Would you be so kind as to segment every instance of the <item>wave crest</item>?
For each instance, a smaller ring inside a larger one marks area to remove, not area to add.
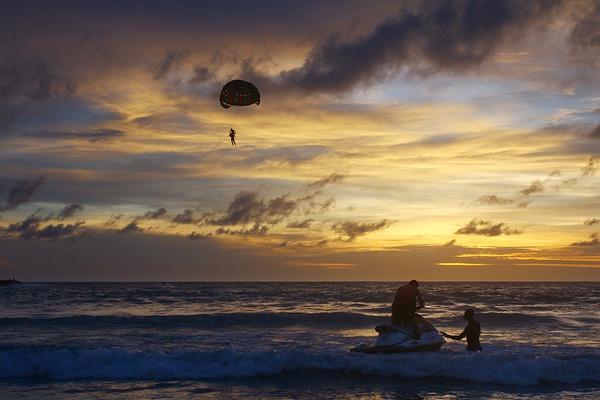
[[[409,378],[451,378],[465,381],[519,385],[533,385],[549,382],[571,383],[600,382],[600,355],[581,354],[576,356],[560,356],[532,351],[517,352],[502,350],[495,350],[482,353],[453,352],[448,350],[435,353],[428,353],[393,355],[361,355],[337,351],[325,352],[314,352],[303,350],[240,352],[230,348],[212,351],[159,352],[134,352],[116,348],[98,349],[79,349],[18,347],[0,351],[0,378],[24,378],[41,377],[55,379],[142,379],[146,380],[183,379],[207,379],[241,377],[266,376],[295,371],[314,371],[352,373]]]

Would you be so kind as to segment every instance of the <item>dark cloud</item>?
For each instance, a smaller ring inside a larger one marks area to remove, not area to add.
[[[453,239],[443,245],[443,247],[450,247],[455,245],[456,243],[456,239]]]
[[[214,77],[214,71],[204,66],[196,66],[195,68],[194,66],[193,74],[192,78],[190,78],[189,82],[193,84],[205,83]]]
[[[60,96],[71,96],[75,91],[75,82],[63,77],[52,71],[48,63],[40,60],[16,61],[14,57],[6,57],[13,60],[6,63],[0,62],[0,128],[7,128],[11,126],[29,103],[38,103],[50,98]]]
[[[527,208],[532,201],[533,200],[521,200],[517,205],[518,208]]]
[[[332,174],[326,177],[313,182],[307,185],[308,188],[313,189],[318,189],[322,188],[327,185],[332,184],[334,184],[342,181],[346,176],[341,174],[336,173],[332,173]]]
[[[288,229],[289,228],[304,229],[309,228],[314,220],[313,218],[309,218],[304,220],[298,221],[294,221],[287,224]]]
[[[123,215],[119,214],[117,215],[111,215],[108,219],[103,225],[107,228],[115,228],[115,227],[120,220],[122,219]]]
[[[589,240],[586,240],[572,243],[571,246],[583,246],[581,247],[590,246],[596,246],[600,245],[600,233],[594,233],[589,236]]]
[[[537,180],[533,182],[528,186],[528,187],[521,190],[520,193],[523,196],[530,196],[531,194],[544,192],[544,182]]]
[[[34,213],[21,221],[10,224],[4,231],[6,233],[10,236],[17,236],[24,239],[28,239],[33,237],[39,228],[40,224],[44,221],[44,218]]]
[[[16,208],[20,205],[28,202],[38,189],[44,182],[45,178],[41,177],[36,179],[30,180],[20,180],[16,182],[14,186],[12,186],[7,195],[6,200],[6,206],[0,206],[0,211],[12,210]]]
[[[355,41],[344,42],[333,36],[316,48],[301,67],[282,73],[281,78],[285,84],[306,92],[338,92],[346,90],[357,84],[365,84],[388,76],[404,67],[409,67],[427,73],[442,71],[461,71],[478,66],[491,55],[502,41],[508,37],[515,37],[535,25],[543,24],[561,1],[544,0],[523,2],[516,0],[474,0],[452,1],[422,2],[416,9],[408,10],[398,17],[387,20],[376,27],[372,33]]]
[[[67,238],[71,239],[75,239],[82,236],[83,232],[79,228],[85,223],[81,221],[73,224],[53,224],[47,225],[39,230],[36,234],[36,239],[44,239],[55,240]]]
[[[600,167],[600,157],[598,156],[590,156],[590,157],[586,165],[582,170],[582,176],[593,176]]]
[[[275,225],[288,218],[295,213],[307,215],[327,211],[335,202],[333,198],[320,202],[313,200],[320,194],[319,190],[294,198],[287,194],[268,199],[260,198],[257,192],[243,191],[236,194],[224,213],[209,213],[204,218],[204,222],[209,225],[224,226],[248,225],[253,223],[254,227],[247,233],[252,234],[264,234],[269,227]],[[333,175],[312,184],[311,188],[322,187],[327,184],[341,180],[341,176]],[[293,228],[300,228],[309,227],[313,220],[311,217],[298,222],[290,222],[287,226]],[[230,230],[222,229],[220,233],[230,233]],[[247,232],[238,230],[234,234],[243,234]]]
[[[490,205],[499,205],[510,204],[515,203],[513,199],[501,197],[497,195],[493,194],[491,195],[485,195],[480,197],[477,201],[479,204]]]
[[[78,212],[83,210],[84,208],[81,204],[73,203],[72,204],[66,205],[59,213],[57,217],[58,220],[63,220],[67,218],[69,218],[76,214]]]
[[[595,225],[600,223],[600,219],[594,218],[590,219],[586,219],[588,220],[584,221],[584,225],[591,226]]]
[[[141,227],[140,227],[137,220],[134,220],[121,229],[116,230],[116,233],[121,234],[140,233],[144,231],[145,230]]]
[[[600,4],[596,3],[596,6],[590,9],[588,13],[580,20],[577,23],[571,32],[570,40],[572,44],[588,49],[600,47]]]
[[[5,236],[29,240],[37,239],[44,240],[76,239],[81,237],[84,233],[81,228],[84,222],[82,221],[72,224],[49,224],[42,226],[43,223],[51,219],[51,216],[43,217],[35,213],[21,221],[10,224],[4,231]]]
[[[334,198],[330,198],[322,202],[315,201],[311,200],[308,204],[308,208],[306,212],[308,214],[310,214],[314,212],[318,212],[320,213],[325,212],[331,209],[335,204],[335,200]]]
[[[503,205],[516,203],[518,208],[527,208],[532,201],[530,198],[533,194],[545,192],[547,186],[554,182],[553,178],[563,176],[559,170],[553,170],[545,180],[536,180],[530,183],[530,185],[524,188],[517,193],[514,198],[503,197],[493,194],[481,196],[477,201],[478,204],[491,205]],[[564,179],[551,186],[554,190],[559,191],[566,188],[571,187],[577,184],[581,178],[594,175],[597,169],[600,168],[600,157],[596,156],[591,156],[586,165],[582,170],[580,176],[574,178]]]
[[[181,213],[176,215],[172,220],[173,223],[182,224],[194,224],[200,221],[199,219],[195,217],[194,212],[192,209],[186,209]]]
[[[163,58],[158,64],[154,66],[153,71],[153,79],[157,80],[161,79],[167,75],[172,69],[180,64],[184,60],[185,56],[183,52],[174,50],[172,50],[167,52]]]
[[[75,89],[75,84],[71,81],[63,77],[52,71],[48,63],[38,60],[38,61],[4,64],[0,64],[0,100],[5,99],[21,98],[23,97],[39,101],[54,96],[69,95],[74,93]]]
[[[209,234],[211,233],[205,234],[198,233],[194,231],[192,233],[187,236],[187,238],[194,240],[201,240],[209,238],[213,235]]]
[[[92,142],[100,142],[122,137],[123,137],[127,134],[123,131],[114,129],[96,129],[98,130],[82,131],[43,131],[31,133],[27,133],[25,136],[43,139],[53,139],[76,140],[86,140]]]
[[[158,219],[166,215],[168,213],[167,212],[166,208],[162,207],[159,208],[155,210],[146,212],[146,213],[141,216],[141,219]]]
[[[291,213],[295,211],[298,206],[297,200],[291,199],[288,198],[288,194],[271,199],[268,200],[266,208],[266,216],[272,221],[279,221],[280,218],[289,216]]]
[[[268,231],[269,227],[265,225],[261,225],[261,224],[257,222],[250,228],[233,229],[223,228],[219,228],[214,232],[219,235],[226,234],[230,235],[253,236],[261,236],[265,235]]]
[[[589,137],[596,139],[600,139],[600,124],[599,124],[589,132]]]
[[[388,220],[384,219],[380,221],[372,223],[363,223],[352,221],[346,221],[342,223],[339,223],[332,225],[332,230],[337,233],[341,235],[346,236],[345,240],[350,241],[354,240],[357,237],[362,236],[375,231],[383,229],[389,226],[392,223]]]
[[[457,230],[454,234],[471,235],[479,235],[493,237],[493,236],[521,234],[523,232],[521,230],[513,229],[507,226],[503,223],[495,223],[488,221],[473,219],[466,225]]]
[[[209,223],[215,225],[241,225],[253,222],[262,222],[269,218],[277,220],[284,216],[288,215],[295,210],[297,203],[293,200],[289,200],[287,196],[283,196],[265,201],[259,198],[257,192],[252,192],[244,191],[235,195],[227,210],[223,216],[219,218],[210,220]]]

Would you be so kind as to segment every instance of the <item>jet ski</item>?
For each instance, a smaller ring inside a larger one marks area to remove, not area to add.
[[[413,337],[413,333],[411,329],[404,325],[386,324],[377,326],[375,329],[379,334],[374,345],[362,344],[349,350],[353,352],[368,353],[396,353],[415,352],[436,351],[440,349],[445,342],[443,335],[430,323],[421,316],[416,314],[417,323],[421,333],[421,338],[418,340]]]

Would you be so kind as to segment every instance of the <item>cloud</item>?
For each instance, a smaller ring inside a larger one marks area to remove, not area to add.
[[[140,233],[144,231],[145,230],[141,227],[140,227],[137,220],[133,220],[135,221],[132,221],[124,227],[115,231],[117,234],[121,234]]]
[[[45,219],[35,213],[29,216],[21,221],[10,224],[4,231],[11,236],[16,235],[22,238],[28,238],[33,236],[38,229],[40,225]]]
[[[581,247],[590,246],[596,246],[600,245],[600,233],[594,233],[589,236],[589,240],[586,240],[572,243],[571,246],[583,246]]]
[[[514,203],[514,199],[506,198],[493,194],[489,195],[485,195],[480,197],[477,201],[478,203],[486,205],[497,205],[510,204]]]
[[[158,219],[166,215],[168,213],[167,212],[166,208],[162,207],[152,211],[149,211],[144,214],[139,218],[141,219]]]
[[[342,223],[338,223],[333,225],[332,226],[333,231],[339,234],[348,237],[344,240],[349,241],[353,241],[357,237],[362,236],[375,231],[383,229],[387,227],[392,223],[388,220],[384,219],[380,221],[372,223],[363,223],[352,221],[346,221]]]
[[[287,228],[304,229],[309,228],[314,220],[313,218],[307,218],[307,219],[299,221],[294,221],[287,224]]]
[[[503,205],[516,203],[518,208],[526,208],[534,200],[528,199],[531,195],[545,192],[546,187],[549,183],[553,182],[552,178],[563,176],[559,170],[553,170],[545,180],[535,180],[528,186],[519,191],[514,198],[509,198],[503,197],[493,194],[481,196],[476,203],[487,205]],[[552,188],[557,191],[576,185],[582,177],[593,176],[600,166],[600,157],[591,155],[586,164],[582,169],[580,176],[573,178],[565,179],[561,180],[558,184],[552,185]]]
[[[36,179],[30,180],[20,180],[16,182],[14,186],[12,186],[7,195],[6,200],[6,205],[1,207],[0,206],[0,211],[12,210],[16,208],[20,205],[28,202],[38,189],[44,182],[45,178],[41,177]]]
[[[582,170],[582,176],[593,176],[600,167],[600,157],[598,156],[590,156],[586,165]]]
[[[456,239],[453,239],[443,245],[443,247],[450,247],[455,245],[456,243]]]
[[[100,142],[122,137],[123,137],[127,134],[123,131],[114,129],[96,129],[98,130],[80,131],[43,131],[25,134],[25,136],[43,139],[54,139],[77,140],[86,140],[92,142]]]
[[[104,227],[109,228],[114,228],[121,219],[122,219],[123,215],[119,214],[117,215],[111,215],[108,219],[103,225]]]
[[[55,240],[62,239],[66,238],[73,239],[80,237],[84,233],[79,228],[85,223],[81,221],[73,224],[53,224],[47,225],[36,232],[36,239],[46,239]]]
[[[11,55],[12,61],[4,63],[0,62],[0,128],[6,128],[11,126],[29,104],[42,102],[52,97],[69,96],[73,94],[76,86],[74,82],[61,76],[53,71],[47,62],[40,60],[16,61],[16,57]]]
[[[63,220],[67,218],[71,217],[77,213],[78,212],[84,209],[84,208],[81,204],[73,203],[65,206],[59,213],[57,217],[58,220]]]
[[[581,20],[579,20],[571,32],[570,39],[571,43],[577,46],[580,46],[588,50],[600,47],[600,6],[596,2],[596,6],[589,11]]]
[[[44,61],[39,60],[27,62],[0,64],[0,75],[2,79],[0,82],[0,99],[25,97],[30,99],[39,101],[54,96],[69,95],[75,93],[75,85],[72,81],[60,76],[52,70],[49,64]]]
[[[584,221],[584,225],[591,226],[595,225],[600,223],[600,219],[593,218],[591,219],[586,219],[588,220]]]
[[[466,225],[457,230],[454,234],[471,235],[479,235],[491,237],[495,236],[506,235],[514,235],[521,234],[523,231],[510,228],[503,223],[495,223],[488,221],[473,219]]]
[[[207,234],[196,233],[198,232],[194,231],[192,233],[187,236],[187,238],[194,240],[203,240],[211,237],[213,235],[209,233]]]
[[[599,124],[589,132],[589,137],[596,139],[600,139],[600,124]]]
[[[350,42],[342,42],[333,36],[314,49],[302,66],[282,73],[280,77],[284,84],[306,92],[341,92],[360,84],[366,84],[386,77],[406,66],[425,73],[441,71],[463,71],[478,66],[488,58],[505,38],[514,37],[533,26],[542,24],[557,7],[560,1],[529,1],[465,0],[454,1],[422,2],[417,10],[407,11],[398,17],[389,19],[377,26],[371,34]]]
[[[43,223],[51,219],[51,216],[43,217],[39,216],[37,212],[20,221],[10,224],[4,231],[6,236],[29,240],[35,239],[46,240],[75,239],[80,238],[84,232],[80,229],[84,222],[82,221],[72,224],[49,224],[42,226]]]
[[[340,181],[344,176],[336,174],[330,176],[312,183],[305,188],[316,190],[295,198],[288,194],[266,199],[260,197],[257,191],[243,191],[236,194],[224,213],[215,212],[204,214],[203,223],[210,225],[221,226],[215,233],[219,234],[264,235],[273,226],[287,219],[294,214],[301,214],[308,215],[325,212],[331,208],[336,201],[331,197],[323,202],[315,201],[315,197],[321,193],[320,189],[326,185]],[[306,218],[302,220],[288,223],[287,227],[300,229],[309,227],[314,220],[313,218]],[[242,226],[238,229],[226,229],[225,226]],[[253,225],[249,230],[246,225]],[[190,221],[192,221],[190,213]]]
[[[538,180],[537,180],[533,182],[526,188],[522,189],[519,193],[523,196],[530,196],[531,194],[544,192],[544,182],[542,182]]]
[[[255,222],[260,223],[264,221],[269,221],[269,223],[276,223],[296,210],[298,204],[298,200],[289,199],[288,194],[267,200],[258,198],[258,192],[252,192],[244,191],[235,195],[235,196],[224,215],[216,219],[210,219],[209,223],[213,225],[241,225]]]
[[[320,179],[309,184],[306,186],[310,189],[319,189],[330,184],[333,184],[341,182],[346,176],[341,174],[335,173],[333,173],[328,176],[324,178]]]
[[[231,235],[254,236],[261,236],[265,235],[268,231],[269,227],[265,225],[261,225],[261,224],[257,222],[250,228],[243,228],[235,230],[236,229],[219,228],[214,232],[219,235],[226,234]]]
[[[186,209],[181,213],[176,215],[172,220],[173,223],[182,224],[194,224],[200,221],[199,220],[199,219],[194,216],[194,211],[191,209]]]
[[[193,74],[192,78],[190,78],[189,83],[195,84],[204,83],[208,81],[214,77],[214,71],[213,71],[208,68],[207,67],[198,65],[194,67]]]
[[[119,234],[140,233],[146,230],[140,226],[140,222],[147,220],[159,219],[163,217],[167,214],[167,210],[163,207],[157,208],[159,209],[149,211],[141,215],[134,217],[133,220],[123,227],[119,229],[115,229],[115,232]],[[114,229],[123,216],[121,215],[111,215],[109,219],[103,224],[105,228]]]
[[[172,69],[181,63],[184,59],[184,53],[180,51],[171,50],[167,52],[163,58],[158,64],[154,66],[153,79],[155,80],[159,80],[166,76]]]

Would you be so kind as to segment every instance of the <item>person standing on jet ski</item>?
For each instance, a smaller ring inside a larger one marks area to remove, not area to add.
[[[482,351],[482,347],[479,339],[481,331],[480,327],[480,323],[474,319],[474,309],[468,308],[464,313],[464,319],[468,321],[468,323],[463,332],[458,335],[450,335],[445,332],[440,331],[444,337],[454,340],[458,340],[459,341],[466,337],[467,339],[467,350],[472,351]]]
[[[416,319],[415,311],[425,306],[424,302],[418,289],[419,283],[415,280],[411,280],[408,284],[399,288],[396,293],[394,301],[392,305],[392,315],[391,320],[392,324],[402,324],[407,326],[412,329],[414,338],[418,340],[420,339],[420,331]]]

